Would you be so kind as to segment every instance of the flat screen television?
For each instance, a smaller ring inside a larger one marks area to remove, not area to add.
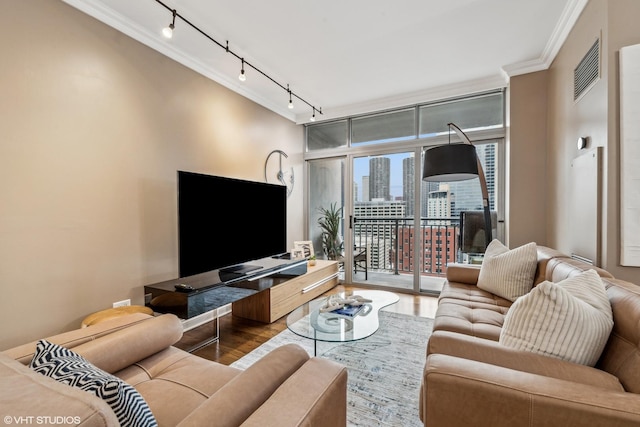
[[[222,270],[226,272],[243,273],[260,268],[250,262],[263,258],[281,255],[287,252],[286,227],[287,207],[286,203],[287,197],[285,186],[182,171],[178,171],[178,223],[179,245],[179,270],[180,278],[214,270]]]

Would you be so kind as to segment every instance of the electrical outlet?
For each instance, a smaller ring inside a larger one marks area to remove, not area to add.
[[[129,299],[125,299],[127,300],[118,301],[113,303],[113,308],[126,306],[130,306],[131,304],[131,300]]]

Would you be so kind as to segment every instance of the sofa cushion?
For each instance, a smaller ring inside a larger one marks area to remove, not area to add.
[[[512,305],[512,301],[510,301],[494,294],[478,288],[475,284],[471,285],[463,283],[453,282],[448,281],[444,283],[442,290],[439,297],[439,302],[447,301],[462,302],[460,303],[470,302],[486,304],[505,308],[504,313]]]
[[[223,364],[214,362],[174,347],[170,347],[122,370],[113,374],[134,387],[143,397],[148,404],[159,424],[166,426],[178,426],[186,417],[211,396],[218,392],[222,387],[243,371]]]
[[[42,339],[36,346],[36,352],[30,366],[34,371],[54,379],[59,382],[94,394],[108,403],[116,415],[120,424],[126,426],[155,427],[157,424],[148,406],[140,394],[131,386],[114,376],[95,367],[81,356],[70,350]]]
[[[271,351],[227,383],[216,393],[208,399],[179,424],[184,427],[195,427],[211,425],[211,414],[216,414],[215,427],[228,427],[239,426],[273,395],[276,390],[284,383],[309,360],[309,355],[303,348],[295,344],[286,344]]]
[[[475,302],[450,299],[440,300],[434,321],[433,331],[448,331],[498,341],[507,308],[505,307]]]
[[[603,282],[594,270],[589,270],[579,275],[568,278],[556,284],[546,281],[540,284],[527,295],[518,299],[507,312],[499,340],[501,344],[518,349],[525,350],[591,366],[595,365],[606,344],[613,325],[613,315]]]
[[[530,243],[511,250],[499,241],[494,239],[487,247],[479,275],[477,284],[479,288],[511,301],[529,292],[532,287],[537,265],[537,251],[535,242]]]

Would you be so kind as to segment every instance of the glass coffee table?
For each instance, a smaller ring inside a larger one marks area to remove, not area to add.
[[[349,316],[337,314],[330,312],[322,313],[318,310],[327,301],[328,296],[316,299],[302,305],[289,314],[286,320],[288,329],[300,336],[314,340],[314,355],[317,354],[317,341],[332,342],[346,342],[359,340],[370,336],[379,329],[379,310],[397,302],[400,298],[395,294],[387,291],[367,290],[346,293],[337,293],[343,298],[353,295],[358,295],[373,301],[365,304],[363,308],[355,316]]]

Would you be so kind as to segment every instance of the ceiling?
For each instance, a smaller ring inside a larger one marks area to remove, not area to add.
[[[510,76],[547,69],[588,0],[399,0],[392,3],[386,0],[311,1],[307,0],[162,0],[166,7],[156,0],[62,0],[71,5],[236,92],[297,123],[307,123],[313,112],[312,106],[323,111],[315,114],[319,121],[386,109],[502,87]],[[172,40],[165,39],[160,31],[171,22],[172,9],[207,35],[202,34],[178,17]],[[241,63],[242,57],[252,66],[245,66],[246,82],[239,82]],[[287,109],[289,98],[285,88],[288,84],[294,95],[294,109]],[[207,36],[228,47],[233,55],[211,41]],[[251,67],[266,73],[267,78]]]

